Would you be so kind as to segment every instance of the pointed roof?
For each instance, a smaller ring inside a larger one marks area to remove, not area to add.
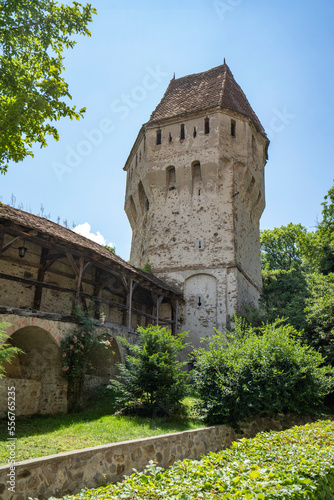
[[[173,78],[170,82],[168,87],[161,101],[151,115],[149,123],[166,119],[182,115],[187,115],[196,112],[214,108],[228,109],[242,114],[251,119],[258,132],[267,138],[265,131],[241,88],[236,82],[231,71],[225,61],[223,65],[216,67],[205,72],[186,76],[178,79]]]

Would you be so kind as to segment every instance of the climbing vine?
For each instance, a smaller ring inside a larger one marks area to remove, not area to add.
[[[68,379],[68,391],[69,411],[77,411],[82,407],[83,399],[83,392],[85,375],[91,366],[91,354],[94,348],[101,347],[113,354],[111,350],[111,346],[113,339],[110,334],[110,329],[106,328],[101,331],[101,327],[104,323],[104,318],[96,322],[88,313],[84,314],[81,310],[75,310],[74,313],[77,321],[76,325],[66,338],[61,341],[61,351],[62,369],[63,373]]]

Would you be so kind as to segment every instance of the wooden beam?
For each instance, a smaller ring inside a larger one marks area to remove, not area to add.
[[[162,302],[164,298],[164,296],[157,296],[156,305],[156,325],[160,324],[159,323],[159,307]]]
[[[151,319],[155,321],[157,317],[150,314],[146,313],[143,311],[139,310],[135,308],[132,308],[132,312],[136,312],[135,313],[145,317]],[[174,321],[172,320],[164,319],[160,319],[161,322],[170,324],[174,324]]]
[[[62,287],[61,286],[29,279],[16,276],[8,275],[4,273],[0,273],[0,279],[4,279],[8,280],[22,283],[30,285],[38,285],[44,288],[75,294],[76,290],[74,289]],[[80,291],[80,295],[91,300],[107,304],[114,307],[129,311],[129,306],[121,303],[99,297]],[[135,308],[131,308],[134,313],[144,316],[150,319],[156,319],[156,317]],[[173,321],[163,319],[162,322],[170,324],[173,324]],[[137,285],[134,282],[132,289],[134,290]]]
[[[18,236],[11,241],[5,245],[1,246],[1,249],[0,254],[2,254],[10,248],[11,248],[16,241],[22,239],[20,238],[22,237]],[[3,239],[2,240],[3,242]]]
[[[81,287],[82,281],[83,271],[84,265],[84,261],[83,257],[80,257],[79,260],[79,264],[78,271],[76,279],[76,302],[80,301],[79,300]]]
[[[4,236],[4,230],[3,226],[0,226],[0,256],[3,250]]]
[[[76,277],[80,276],[79,275],[79,269],[76,263],[74,258],[71,253],[67,252],[66,251],[66,256],[74,272]]]
[[[127,297],[128,313],[128,328],[131,328],[131,319],[132,301],[132,297],[134,289],[133,282],[132,278],[131,280],[130,278],[129,287],[129,293]]]
[[[4,273],[0,273],[0,279],[4,279],[8,280],[22,283],[35,286],[38,285],[44,288],[51,289],[59,291],[66,293],[70,293],[75,295],[76,290],[71,288],[61,287],[61,286],[29,279],[16,276],[10,275]],[[80,295],[89,299],[94,300],[114,306],[127,309],[127,306],[121,303],[120,303],[106,299],[103,299],[85,292],[80,292]]]
[[[39,282],[44,282],[44,278],[46,270],[45,267],[46,261],[46,257],[50,250],[46,248],[42,248],[41,252],[40,261],[40,266],[38,271],[37,280]],[[40,285],[36,285],[35,287],[35,291],[33,303],[33,307],[34,309],[39,310],[41,305],[42,297],[42,293],[43,289]],[[47,263],[50,264],[51,260]]]
[[[36,235],[39,233],[36,229],[24,231],[16,227],[12,222],[10,226],[4,225],[3,220],[0,224],[6,234],[10,234],[13,236],[20,236],[41,247],[45,247],[63,254],[70,254],[69,260],[73,255],[78,256],[83,255],[85,259],[91,261],[91,264],[110,274],[112,274],[123,281],[124,275],[128,279],[133,279],[144,288],[150,291],[154,290],[157,295],[163,293],[165,297],[174,298],[177,294],[167,288],[158,285],[141,275],[140,273],[122,266],[122,264],[114,261],[96,253],[95,251],[55,237],[48,234],[46,239]],[[78,269],[74,260],[74,271],[76,276]],[[73,260],[70,264],[72,268]]]
[[[175,310],[174,327],[174,335],[177,335],[177,329],[178,313],[178,300],[176,300],[175,303]]]

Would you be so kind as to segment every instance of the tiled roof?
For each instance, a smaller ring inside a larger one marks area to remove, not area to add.
[[[232,73],[226,63],[222,65],[214,68],[208,71],[171,80],[167,89],[161,101],[151,115],[149,123],[214,108],[228,109],[243,114],[252,120],[259,133],[266,137],[265,131],[241,88],[236,82]]]
[[[59,242],[63,242],[74,245],[87,251],[92,252],[106,259],[105,263],[112,265],[120,266],[131,275],[135,278],[142,278],[153,283],[157,286],[177,294],[181,293],[178,289],[167,284],[152,274],[143,271],[134,267],[99,244],[66,228],[47,219],[0,203],[0,225],[5,219],[25,228],[35,229],[44,235],[56,237]]]

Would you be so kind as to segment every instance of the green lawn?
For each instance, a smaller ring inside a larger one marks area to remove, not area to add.
[[[82,413],[52,416],[40,416],[25,418],[16,418],[16,457],[18,461],[99,445],[168,433],[176,432],[203,427],[203,423],[193,418],[156,419],[142,417],[113,415],[113,405],[106,392],[100,393],[96,403]],[[8,463],[8,444],[7,420],[0,420],[0,466]],[[192,398],[186,398],[185,405],[189,410],[192,403]]]

